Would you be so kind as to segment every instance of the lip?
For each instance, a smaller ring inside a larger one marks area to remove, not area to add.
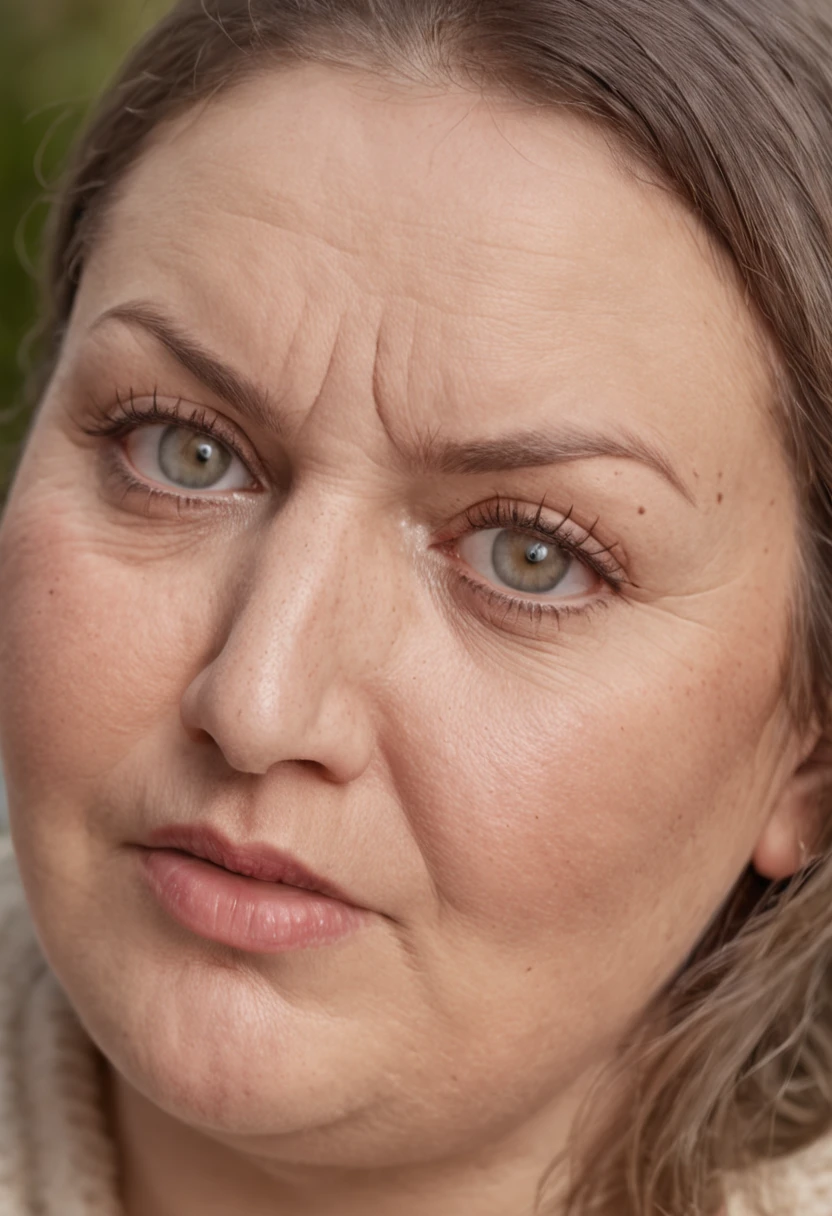
[[[330,881],[316,874],[289,854],[266,843],[235,843],[214,828],[206,825],[173,825],[152,831],[147,842],[150,847],[172,849],[187,853],[237,874],[265,882],[281,883],[304,890],[314,891],[352,906],[357,906],[347,893]]]
[[[321,877],[287,853],[261,843],[235,843],[214,829],[203,825],[177,825],[156,830],[139,849],[146,882],[164,910],[181,925],[204,938],[247,952],[276,953],[329,944],[355,931],[365,920],[368,913],[332,882]]]

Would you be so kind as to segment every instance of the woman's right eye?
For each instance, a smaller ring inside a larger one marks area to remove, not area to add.
[[[135,427],[122,440],[125,453],[137,473],[146,480],[167,487],[188,492],[218,492],[250,489],[255,485],[251,474],[239,456],[212,434],[177,424],[155,424]]]

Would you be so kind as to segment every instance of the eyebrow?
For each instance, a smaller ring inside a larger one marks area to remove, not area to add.
[[[212,392],[266,429],[280,431],[280,420],[267,393],[250,379],[214,354],[153,306],[143,302],[130,302],[113,307],[102,314],[91,327],[93,331],[112,320],[144,330],[157,340],[181,366]]]
[[[690,503],[695,505],[695,497],[660,446],[620,427],[613,434],[569,424],[547,431],[516,431],[494,439],[459,441],[434,436],[406,446],[395,438],[376,401],[376,405],[386,432],[400,456],[424,473],[469,474],[495,473],[605,457],[630,459],[651,468]],[[144,302],[125,302],[106,311],[93,324],[92,331],[113,320],[142,329],[156,339],[182,367],[213,392],[263,428],[281,434],[281,420],[267,392],[249,378],[218,357],[152,305]]]
[[[630,459],[654,470],[691,504],[695,505],[695,497],[664,452],[656,445],[622,428],[613,433],[606,433],[571,425],[564,425],[549,431],[517,431],[495,439],[466,442],[446,441],[431,441],[420,450],[423,467],[449,473],[485,473],[543,466],[601,457]]]

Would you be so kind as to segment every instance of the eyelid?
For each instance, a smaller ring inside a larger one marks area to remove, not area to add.
[[[476,611],[500,628],[523,633],[545,627],[547,622],[558,630],[569,617],[587,618],[601,608],[608,608],[622,596],[625,585],[631,585],[624,566],[611,555],[617,545],[601,546],[594,534],[595,524],[591,530],[572,521],[573,510],[556,513],[557,520],[544,516],[545,502],[536,508],[496,495],[467,509],[435,541],[434,547],[445,552],[453,561],[454,587],[465,591],[468,602],[476,604]],[[556,543],[596,576],[602,585],[593,595],[558,598],[528,595],[489,582],[472,569],[456,547],[463,538],[476,531],[485,531],[494,528],[516,529],[543,540]]]
[[[240,456],[215,434],[202,429],[196,431],[186,426],[160,422],[133,427],[118,440],[122,455],[139,478],[177,494],[210,495],[211,497],[252,490],[254,483],[250,469]],[[223,452],[224,466],[208,485],[188,485],[186,481],[177,479],[175,472],[168,473],[164,466],[163,451],[169,436],[175,443],[208,444],[210,452]]]
[[[492,616],[498,608],[501,613],[501,626],[504,627],[513,614],[515,622],[522,618],[528,626],[535,627],[550,621],[559,629],[566,619],[572,617],[587,617],[602,609],[609,608],[615,598],[614,594],[598,595],[582,600],[566,600],[523,599],[462,573],[459,577],[460,583],[467,589],[469,594],[485,605]]]
[[[252,489],[262,490],[269,481],[253,447],[237,428],[216,411],[203,406],[185,402],[183,398],[161,398],[155,388],[152,393],[145,396],[137,396],[132,389],[125,400],[116,394],[116,405],[103,411],[100,422],[89,424],[82,428],[87,435],[100,438],[120,439],[140,428],[160,424],[177,425],[198,433],[211,435],[222,443],[241,461],[255,484]],[[212,498],[210,490],[194,494],[178,493],[175,488],[153,483],[155,487],[175,498],[195,500]],[[147,480],[136,470],[137,477]],[[228,490],[215,496],[228,495]],[[252,492],[236,490],[232,493]]]
[[[607,546],[599,545],[592,529],[573,522],[573,508],[551,523],[544,514],[545,500],[534,511],[525,504],[495,496],[466,509],[455,525],[451,525],[435,543],[435,547],[446,550],[468,533],[494,528],[512,528],[554,543],[595,572],[612,593],[619,593],[628,580],[621,564],[611,556],[618,543]],[[91,437],[120,439],[142,428],[166,422],[216,437],[240,460],[256,485],[252,489],[263,490],[267,481],[260,462],[249,442],[241,443],[238,430],[218,413],[203,406],[191,405],[189,414],[183,411],[183,398],[161,400],[156,389],[147,398],[137,397],[132,389],[125,403],[117,394],[117,407],[102,411],[102,421],[81,428]],[[538,618],[546,615],[556,619],[588,611],[611,597],[597,596],[578,604],[507,592],[465,575],[462,579],[491,601]],[[135,468],[121,444],[119,477],[130,491],[147,493],[147,497],[200,507],[227,500],[243,490],[189,492],[148,479]],[[142,399],[150,404],[140,406]]]
[[[437,539],[436,546],[447,549],[470,532],[499,528],[512,529],[556,544],[591,568],[614,590],[620,590],[629,580],[623,564],[614,555],[613,551],[620,548],[618,541],[608,545],[602,544],[595,535],[598,519],[590,529],[574,520],[574,506],[566,512],[555,512],[545,506],[545,500],[534,508],[517,500],[496,495],[470,506]]]

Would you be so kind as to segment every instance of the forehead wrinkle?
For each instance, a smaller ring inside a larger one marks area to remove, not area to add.
[[[297,248],[309,242],[342,267],[359,287],[365,282],[367,250],[384,249],[387,260],[402,262],[402,269],[421,278],[429,254],[431,271],[466,285],[473,275],[477,283],[488,283],[488,270],[482,264],[483,254],[531,256],[537,265],[566,266],[571,272],[580,272],[583,266],[566,239],[555,241],[551,223],[525,214],[494,218],[492,225],[459,231],[449,220],[443,223],[419,213],[388,217],[380,227],[378,216],[367,214],[365,208],[340,195],[330,203],[283,191],[269,195],[268,209],[237,204],[236,196],[229,194],[220,205],[228,217],[281,233]],[[455,314],[453,305],[445,305],[428,292],[423,302],[440,313]],[[413,239],[428,238],[416,251],[411,248]],[[447,257],[450,244],[454,257]]]
[[[486,232],[459,231],[419,215],[398,218],[380,227],[376,218],[365,215],[362,208],[354,207],[345,223],[349,200],[341,199],[338,206],[282,191],[269,194],[268,208],[228,193],[219,199],[219,210],[227,219],[279,234],[298,252],[315,249],[331,272],[342,273],[361,292],[389,289],[388,273],[382,286],[375,277],[368,283],[368,254],[384,249],[387,272],[398,262],[398,275],[408,275],[407,295],[440,316],[455,318],[461,306],[435,292],[436,276],[466,293],[466,311],[471,311],[475,301],[481,316],[506,323],[505,300],[489,300],[493,285],[491,264],[483,262],[483,254],[533,255],[536,267],[549,264],[565,270],[573,282],[582,280],[582,261],[559,240],[552,248],[552,230],[539,223],[540,240],[527,244],[506,239],[507,228],[519,236],[535,225],[529,219],[513,222],[505,217],[500,227]],[[552,288],[551,273],[525,280],[518,290],[517,304],[538,300],[541,292]],[[401,236],[437,238],[438,248],[412,248],[412,240],[401,241]],[[195,237],[202,224],[194,222],[189,228]],[[558,304],[546,294],[549,308]]]
[[[427,428],[427,434],[411,427],[409,436],[399,434],[393,420],[394,415],[402,416],[401,405],[408,406],[413,400],[413,370],[418,308],[416,301],[409,300],[411,315],[408,327],[408,342],[404,357],[407,368],[404,378],[404,402],[397,402],[391,376],[386,373],[385,363],[389,358],[394,343],[387,339],[385,320],[388,313],[383,310],[379,318],[376,336],[372,377],[372,394],[376,413],[386,437],[403,467],[412,464],[415,452],[418,466],[426,465],[426,457],[439,433],[439,428]]]
[[[344,344],[343,340],[346,320],[348,315],[343,309],[339,314],[337,324],[331,340],[329,356],[326,367],[321,375],[320,382],[309,407],[305,414],[303,421],[304,427],[309,423],[324,400],[329,383],[338,373],[337,367],[339,356]],[[306,305],[302,313],[306,314]]]
[[[497,437],[473,436],[470,440],[443,437],[441,419],[432,426],[410,427],[410,434],[399,433],[393,422],[393,412],[399,414],[384,367],[385,345],[384,314],[377,329],[373,373],[373,396],[376,412],[386,436],[404,467],[427,474],[470,475],[513,469],[538,467],[604,457],[634,460],[654,470],[693,506],[697,505],[696,496],[679,474],[659,444],[646,436],[619,425],[600,429],[582,427],[554,417],[548,431],[535,426],[525,430],[514,429]],[[413,354],[418,311],[410,324],[404,395],[406,404],[413,401]],[[512,415],[507,407],[503,412],[504,419]]]
[[[378,265],[379,242],[387,243],[401,230],[401,207],[397,205],[394,226],[381,225],[372,232],[373,245],[366,245],[371,219],[364,204],[364,194],[357,195],[351,187],[338,199],[332,194],[329,176],[317,175],[326,187],[300,196],[294,188],[294,177],[286,187],[279,178],[271,183],[272,188],[263,199],[241,187],[252,181],[256,163],[243,178],[226,176],[222,200],[223,208],[240,217],[249,217],[254,226],[264,223],[283,232],[290,244],[308,239],[310,252],[326,251],[326,262],[335,263],[367,293],[375,294],[380,285],[377,278],[368,284],[363,273],[363,260],[356,258],[357,246],[365,253],[371,252],[376,269]],[[421,352],[421,359],[416,359],[416,349],[422,347],[418,327],[410,337],[411,358],[406,375],[403,364],[400,377],[397,365],[402,360],[394,353],[392,367],[388,367],[382,335],[376,332],[373,377],[373,392],[379,421],[390,443],[399,451],[398,438],[414,424],[413,407],[423,401],[422,395],[413,391],[423,379],[433,391],[425,397],[433,396],[441,411],[439,417],[453,410],[453,400],[441,392],[435,381],[439,373],[429,350]],[[413,230],[438,230],[432,211],[417,209],[407,215],[407,226]],[[458,314],[461,305],[449,307],[449,294],[436,292],[429,302],[431,310],[441,315]],[[462,255],[471,245],[477,252],[483,245],[483,240],[472,240],[473,230],[466,224],[461,227],[456,252]],[[410,292],[415,297],[422,294],[425,263],[420,259],[415,264],[416,271]],[[460,277],[458,258],[447,258],[439,269],[443,279],[448,275]],[[395,259],[381,258],[384,267],[383,286],[389,286],[391,272],[396,276]],[[466,370],[447,365],[448,388],[454,387],[451,377],[464,377]],[[558,245],[550,254],[570,265],[573,258]],[[372,356],[373,334],[365,331],[367,363]],[[517,283],[523,293],[528,291],[529,279],[522,273]],[[524,207],[522,214],[527,227],[534,223],[535,211],[528,214]],[[274,212],[270,215],[260,206],[261,202],[273,204]],[[505,239],[505,228],[495,234],[501,246]],[[465,310],[470,310],[470,293],[465,292]],[[314,385],[320,372],[319,366],[309,379]],[[438,147],[444,140],[432,141],[434,158]],[[480,214],[479,201],[474,197],[474,213]],[[532,228],[535,246],[538,242],[538,228]],[[332,368],[331,358],[320,391]],[[480,292],[475,299],[480,306],[485,293]],[[608,312],[610,308],[608,296],[602,296]],[[434,417],[435,411],[422,409],[422,413]],[[554,304],[563,306],[562,300],[557,296]],[[235,183],[238,191],[233,196],[230,192]],[[398,380],[400,392],[392,391]],[[519,150],[509,141],[515,155]],[[478,273],[482,275],[482,266],[478,263]],[[504,293],[500,298],[501,306],[505,299]],[[327,355],[321,350],[322,362]],[[352,186],[357,182],[352,173]]]

